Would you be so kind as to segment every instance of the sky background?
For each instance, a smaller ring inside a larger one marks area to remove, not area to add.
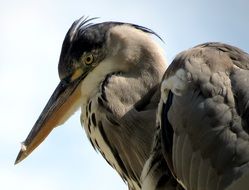
[[[7,190],[98,190],[127,190],[126,186],[117,174],[91,146],[86,137],[85,133],[80,124],[79,111],[74,115],[63,125],[55,129],[49,136],[26,160],[15,166],[14,162],[20,147],[20,142],[25,139],[59,81],[57,66],[62,43],[65,35],[72,22],[82,16],[101,17],[96,22],[113,20],[134,23],[151,28],[162,37],[165,43],[159,42],[166,53],[168,62],[171,62],[177,53],[203,42],[216,41],[228,43],[240,47],[249,53],[249,0],[194,0],[182,1],[176,0],[172,1],[162,0],[127,0],[123,1],[105,0],[72,1],[52,0],[34,1],[2,0],[0,4],[0,127],[0,190]]]

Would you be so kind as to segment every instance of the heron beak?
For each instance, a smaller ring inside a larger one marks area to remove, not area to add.
[[[80,99],[80,88],[77,88],[82,80],[84,79],[87,73],[82,74],[79,76],[80,73],[75,74],[80,77],[77,78],[73,74],[71,78],[71,82],[67,82],[67,80],[63,80],[59,83],[39,117],[26,139],[22,144],[21,149],[16,159],[15,164],[19,163],[21,161],[27,157],[36,147],[40,145],[43,141],[55,127],[61,124],[66,120],[65,117],[68,118],[67,113],[68,115],[68,110],[72,109]]]

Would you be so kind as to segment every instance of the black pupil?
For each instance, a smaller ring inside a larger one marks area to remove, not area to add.
[[[92,59],[89,55],[86,59],[86,62],[89,63],[90,63]]]

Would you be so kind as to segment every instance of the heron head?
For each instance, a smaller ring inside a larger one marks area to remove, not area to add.
[[[140,35],[147,35],[146,33],[156,34],[154,32],[147,28],[132,24],[117,22],[106,22],[95,24],[91,23],[93,19],[89,19],[81,18],[73,23],[66,35],[62,47],[58,67],[60,82],[56,88],[25,141],[22,143],[22,147],[18,155],[15,163],[18,163],[28,156],[48,135],[52,131],[54,127],[58,126],[65,122],[80,106],[89,95],[97,88],[97,84],[109,73],[119,71],[127,71],[133,66],[128,63],[134,63],[134,59],[138,58],[137,54],[140,49],[135,47],[144,42],[136,38]],[[138,33],[138,36],[132,35]],[[127,32],[130,35],[127,37]]]

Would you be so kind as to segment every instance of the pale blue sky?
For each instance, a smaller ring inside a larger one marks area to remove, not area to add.
[[[220,41],[235,45],[249,52],[249,5],[248,0],[208,0],[204,1],[198,0],[183,1],[151,0],[136,0],[116,1],[112,0],[66,1],[59,0],[29,1],[8,0],[0,2],[0,85],[1,89],[0,98],[0,153],[0,189],[5,190],[23,189],[28,190],[67,190],[71,189],[84,190],[123,190],[128,189],[113,169],[111,169],[101,156],[95,152],[88,141],[79,121],[79,112],[74,115],[68,122],[54,130],[40,147],[35,150],[30,157],[15,167],[13,164],[20,147],[20,142],[24,140],[54,89],[59,81],[57,67],[62,42],[66,32],[74,20],[84,15],[92,17],[100,17],[99,22],[111,20],[130,22],[142,25],[151,28],[163,38],[166,43],[159,43],[164,47],[169,63],[177,53],[200,43],[211,41]]]

